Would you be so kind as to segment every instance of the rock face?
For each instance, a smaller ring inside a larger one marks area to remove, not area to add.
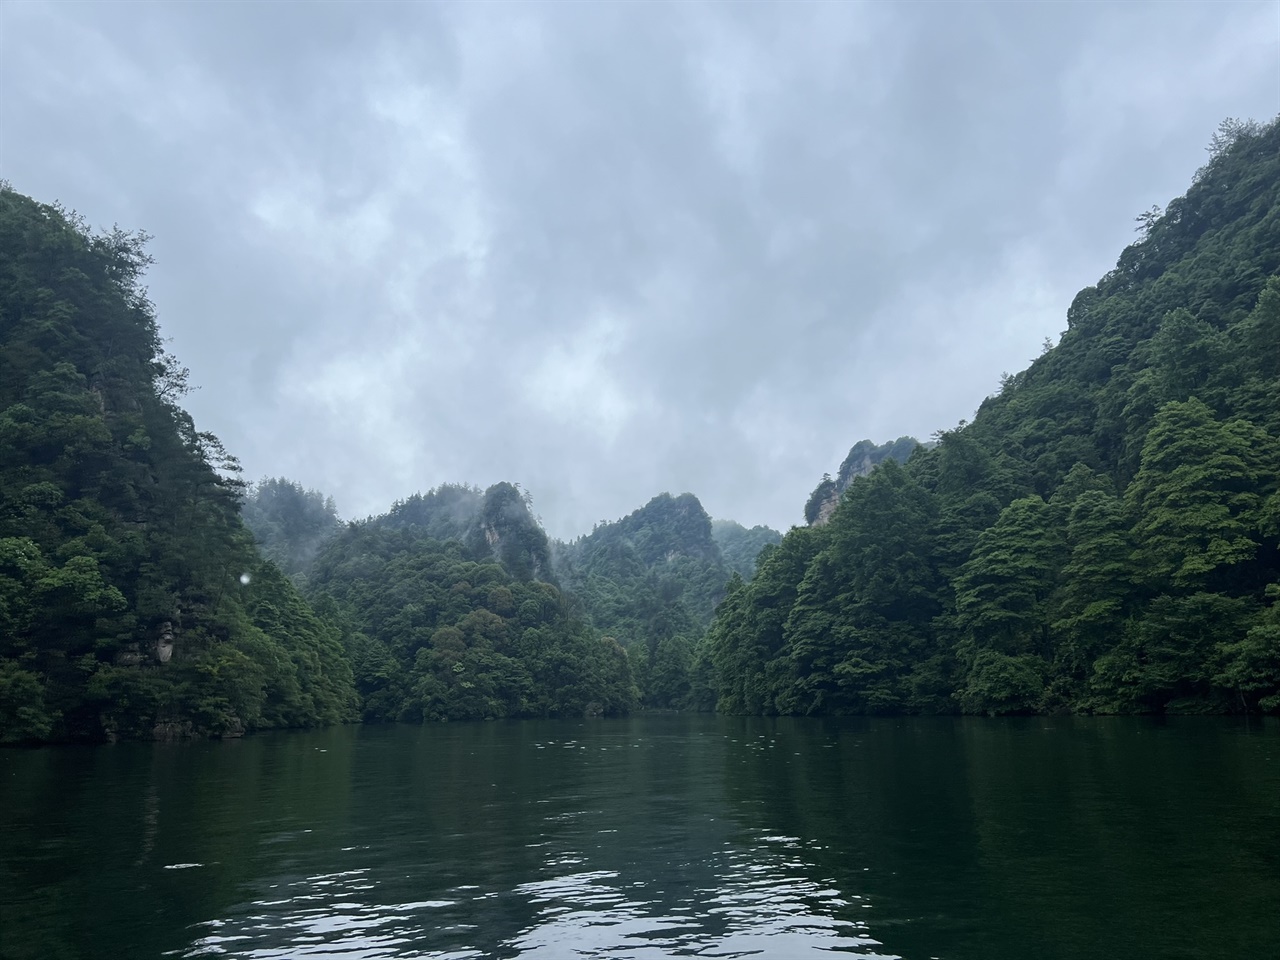
[[[161,625],[154,649],[155,659],[160,663],[168,663],[172,656],[174,647],[174,629],[171,621],[166,621]]]
[[[246,732],[243,722],[236,716],[232,716],[226,728],[222,731],[220,735],[222,739],[237,739],[243,737]]]
[[[805,508],[805,520],[811,526],[820,526],[829,520],[845,491],[857,477],[868,475],[881,463],[889,458],[904,464],[919,446],[930,450],[934,442],[921,443],[912,437],[904,436],[879,445],[869,440],[861,440],[853,446],[840,467],[837,475],[834,479],[827,473],[811,494]]]
[[[513,483],[501,482],[491,486],[485,491],[477,520],[480,537],[472,535],[468,538],[477,549],[483,544],[490,554],[507,569],[510,574],[521,580],[549,580],[551,571],[549,543],[545,533],[530,510],[530,499]]]
[[[152,731],[152,739],[162,742],[174,741],[192,738],[196,735],[191,721],[174,721],[170,720],[157,722]]]
[[[816,526],[820,526],[826,523],[830,518],[839,502],[840,493],[833,493],[821,502],[816,519],[811,525]]]
[[[396,503],[388,513],[371,522],[392,529],[417,528],[436,540],[460,540],[478,557],[490,557],[505,567],[508,573],[520,580],[541,580],[553,583],[549,541],[530,508],[531,498],[515,484],[501,481],[483,491],[460,485],[446,485]]]

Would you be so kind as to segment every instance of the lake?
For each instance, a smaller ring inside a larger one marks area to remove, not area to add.
[[[0,954],[7,958],[121,957],[506,958],[820,957],[835,953],[914,960],[1059,960],[1063,958],[1259,958],[1280,956],[1280,722],[1214,718],[754,719],[675,715],[603,720],[355,727],[262,735],[240,741],[0,751]]]

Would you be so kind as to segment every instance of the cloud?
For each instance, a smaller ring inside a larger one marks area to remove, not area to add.
[[[1131,237],[1133,215],[1184,191],[1217,122],[1226,115],[1268,118],[1280,110],[1280,35],[1273,4],[1082,5],[934,4],[321,4],[301,16],[289,5],[8,3],[0,7],[0,173],[40,200],[60,199],[98,223],[142,227],[155,235],[151,286],[164,332],[203,388],[188,399],[195,417],[239,454],[251,476],[284,474],[333,494],[348,517],[381,511],[394,499],[445,481],[521,481],[553,534],[569,537],[633,509],[661,490],[696,492],[714,515],[784,526],[797,521],[810,488],[855,442],[951,427],[1062,330],[1072,294],[1105,272]]]

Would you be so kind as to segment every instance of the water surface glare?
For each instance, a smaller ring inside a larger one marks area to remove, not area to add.
[[[507,958],[535,960],[857,956],[919,960],[1280,957],[1280,723],[1210,719],[788,720],[655,716],[613,721],[561,721],[348,728],[252,737],[241,742],[0,751],[0,957]]]

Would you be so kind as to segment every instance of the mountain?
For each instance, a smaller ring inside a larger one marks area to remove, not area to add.
[[[712,536],[720,550],[723,561],[729,571],[738,573],[743,579],[750,579],[754,574],[757,558],[762,548],[781,542],[782,534],[766,526],[758,525],[748,529],[733,520],[712,520]]]
[[[260,729],[349,721],[619,715],[638,705],[786,714],[1095,712],[1100,713],[1280,712],[1280,120],[1265,124],[1225,122],[1186,195],[1138,218],[1140,235],[1101,281],[1076,295],[1062,340],[983,402],[972,422],[938,434],[936,444],[861,442],[809,500],[806,526],[786,533],[712,522],[695,496],[667,494],[571,543],[550,543],[518,485],[443,486],[394,504],[385,515],[343,525],[329,499],[280,478],[246,490],[233,457],[180,407],[188,374],[165,350],[140,278],[149,264],[141,234],[91,232],[77,216],[0,188],[0,743],[237,735]]]
[[[616,639],[631,655],[645,705],[670,708],[686,704],[690,695],[689,679],[696,645],[723,594],[730,573],[713,534],[712,522],[697,498],[688,492],[674,497],[665,492],[621,520],[597,525],[592,533],[567,544],[558,544],[554,554],[557,573],[568,591],[578,600],[587,619],[601,632]]]
[[[721,710],[752,713],[1053,712],[1154,713],[1280,711],[1280,250],[1280,120],[1263,125],[1230,121],[1222,125],[1192,186],[1163,211],[1138,217],[1140,238],[1121,253],[1115,269],[1074,298],[1062,340],[983,402],[973,421],[940,434],[938,445],[900,464],[893,456],[850,482],[826,524],[793,530],[765,554],[751,582],[734,581],[702,648]]]
[[[394,504],[387,514],[371,519],[371,524],[388,529],[414,529],[429,538],[442,541],[455,540],[463,542],[476,560],[488,559],[499,563],[516,579],[554,581],[551,568],[549,540],[529,509],[530,498],[514,483],[500,482],[484,490],[462,484],[444,484],[425,493],[418,493]]]
[[[288,558],[304,556],[322,542],[313,562],[294,574],[318,609],[342,625],[366,720],[621,713],[637,703],[666,708],[691,705],[694,650],[734,568],[750,575],[758,550],[782,536],[762,526],[749,530],[730,522],[712,523],[695,496],[662,494],[618,522],[598,525],[591,534],[568,544],[550,544],[516,484],[501,483],[484,490],[450,483],[395,503],[386,514],[335,529],[331,500],[279,478],[259,484],[245,505],[245,516],[265,552]],[[535,664],[543,654],[521,644],[528,630],[539,630],[540,646],[573,648],[561,656],[566,670],[612,678],[589,696],[568,695]],[[588,634],[611,653],[603,665],[592,660],[598,652]],[[460,675],[453,672],[462,655],[477,657]],[[733,568],[724,559],[721,544],[733,553]],[[481,687],[485,694],[460,694]]]
[[[628,656],[614,640],[603,639],[573,612],[552,576],[548,538],[530,511],[528,497],[514,484],[502,482],[485,489],[449,484],[397,501],[386,514],[347,525],[324,542],[306,572],[308,597],[342,629],[343,645],[353,668],[363,719],[370,721],[604,715],[624,713],[635,707],[637,694]]]
[[[866,476],[877,466],[888,459],[904,465],[918,448],[929,449],[936,445],[932,442],[922,444],[913,437],[903,436],[896,440],[877,445],[872,441],[864,439],[855,444],[840,466],[834,480],[829,474],[825,474],[806,502],[804,512],[806,523],[810,525],[821,525],[829,520],[844,493],[857,477]]]
[[[163,351],[154,312],[140,281],[148,264],[144,236],[118,231],[94,235],[76,215],[20,195],[0,187],[0,742],[240,734],[248,730],[339,722],[355,717],[354,684],[335,629],[313,612],[279,570],[259,557],[238,513],[242,489],[234,459],[179,406],[188,373]]]

